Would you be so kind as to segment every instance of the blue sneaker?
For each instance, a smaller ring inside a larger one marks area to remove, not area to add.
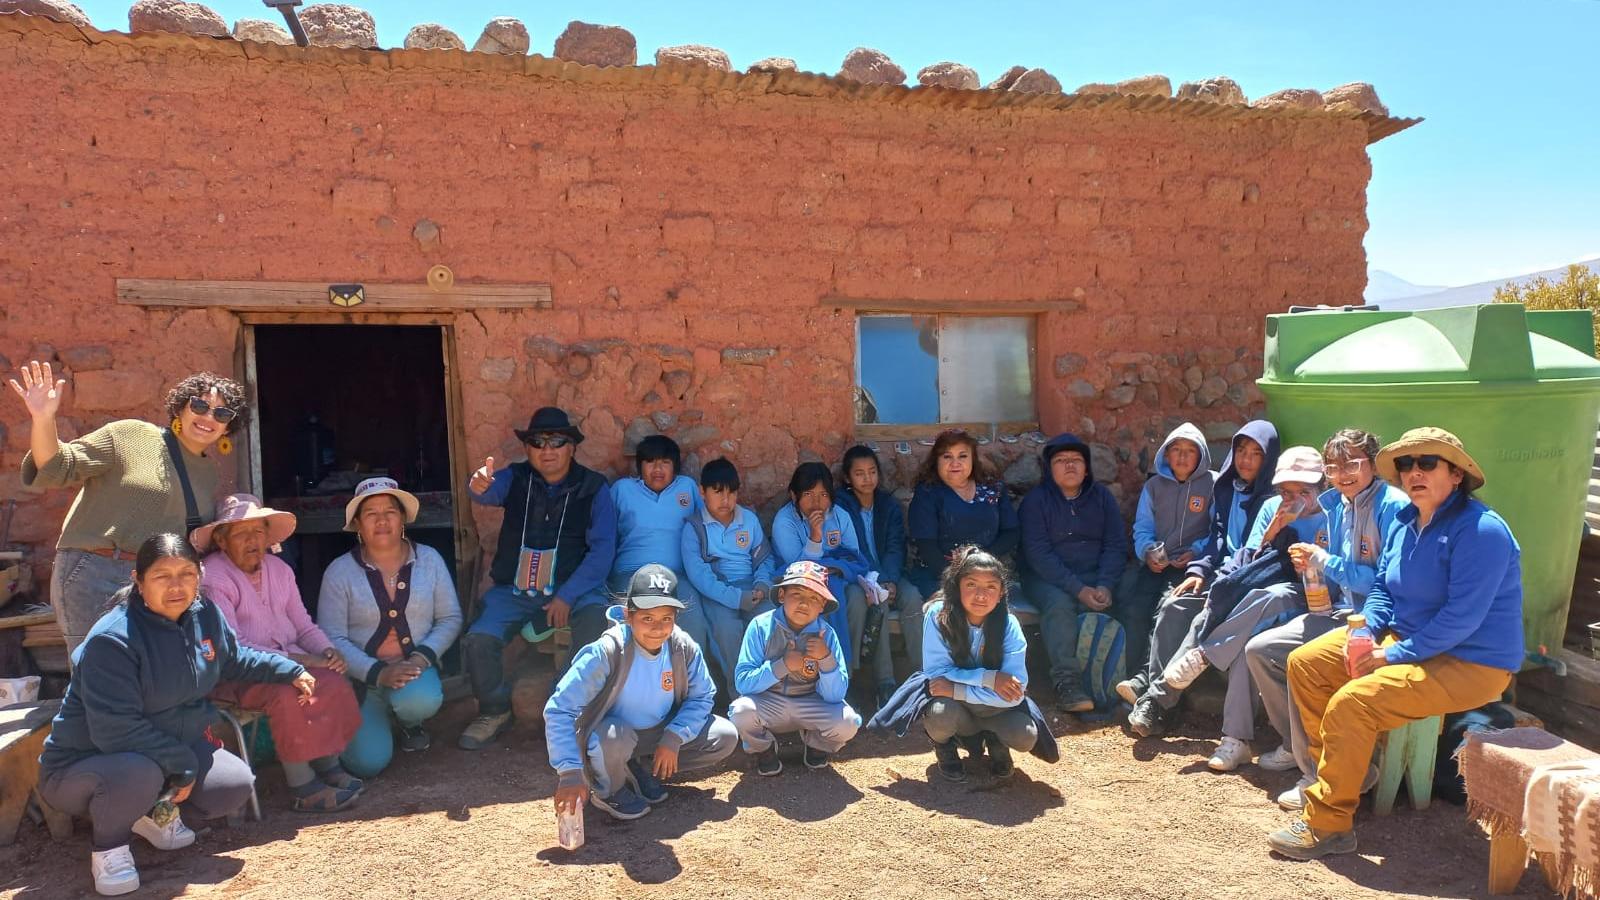
[[[650,805],[655,805],[668,800],[668,794],[663,784],[650,770],[643,766],[636,760],[629,760],[627,764],[630,783],[640,796]]]
[[[631,786],[625,784],[616,790],[611,796],[603,798],[594,792],[590,793],[591,804],[620,820],[632,820],[642,817],[650,812],[650,805],[635,792]]]

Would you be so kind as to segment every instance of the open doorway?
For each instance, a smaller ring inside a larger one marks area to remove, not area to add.
[[[359,480],[378,475],[390,476],[422,502],[417,521],[406,529],[409,538],[437,549],[453,572],[457,570],[446,361],[446,333],[438,325],[257,325],[247,337],[258,409],[255,482],[267,505],[297,514],[297,535],[285,544],[282,558],[294,568],[305,605],[315,615],[322,574],[327,565],[354,545],[354,535],[344,531],[344,508]]]

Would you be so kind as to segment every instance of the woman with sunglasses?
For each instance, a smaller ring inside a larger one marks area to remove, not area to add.
[[[247,421],[248,404],[242,384],[206,371],[179,381],[165,397],[166,427],[135,419],[115,420],[73,441],[60,441],[56,421],[67,380],[56,379],[49,362],[33,361],[21,368],[21,380],[9,380],[31,416],[30,450],[22,461],[21,478],[24,487],[46,488],[79,487],[58,541],[51,582],[51,603],[70,654],[75,651],[106,606],[109,596],[129,582],[130,565],[141,545],[155,533],[186,534],[213,518],[218,479],[211,451],[231,452],[231,436]]]
[[[1499,698],[1524,659],[1520,550],[1503,518],[1471,495],[1485,483],[1482,471],[1455,436],[1437,427],[1414,428],[1378,453],[1376,472],[1403,490],[1411,504],[1399,513],[1379,559],[1376,578],[1360,610],[1374,639],[1366,650],[1349,641],[1348,629],[1334,629],[1290,654],[1288,682],[1305,729],[1308,755],[1317,761],[1317,782],[1306,789],[1302,818],[1267,838],[1273,851],[1295,859],[1312,859],[1356,850],[1352,821],[1378,735],[1413,721],[1476,708]]]

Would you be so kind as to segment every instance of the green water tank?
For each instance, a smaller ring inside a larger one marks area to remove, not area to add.
[[[1334,431],[1346,427],[1366,428],[1388,443],[1410,428],[1431,424],[1455,433],[1485,472],[1486,484],[1478,496],[1506,519],[1522,549],[1525,646],[1530,653],[1560,648],[1565,631],[1600,418],[1600,363],[1594,358],[1593,317],[1589,311],[1529,311],[1516,303],[1415,311],[1315,310],[1267,317],[1263,377],[1258,381],[1284,445],[1306,444],[1319,448]]]

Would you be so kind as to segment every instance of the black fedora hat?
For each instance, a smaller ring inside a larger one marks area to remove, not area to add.
[[[571,422],[567,413],[556,407],[541,407],[533,413],[526,430],[512,429],[519,440],[526,443],[538,434],[561,434],[570,437],[574,443],[581,443],[584,439],[584,434]]]

